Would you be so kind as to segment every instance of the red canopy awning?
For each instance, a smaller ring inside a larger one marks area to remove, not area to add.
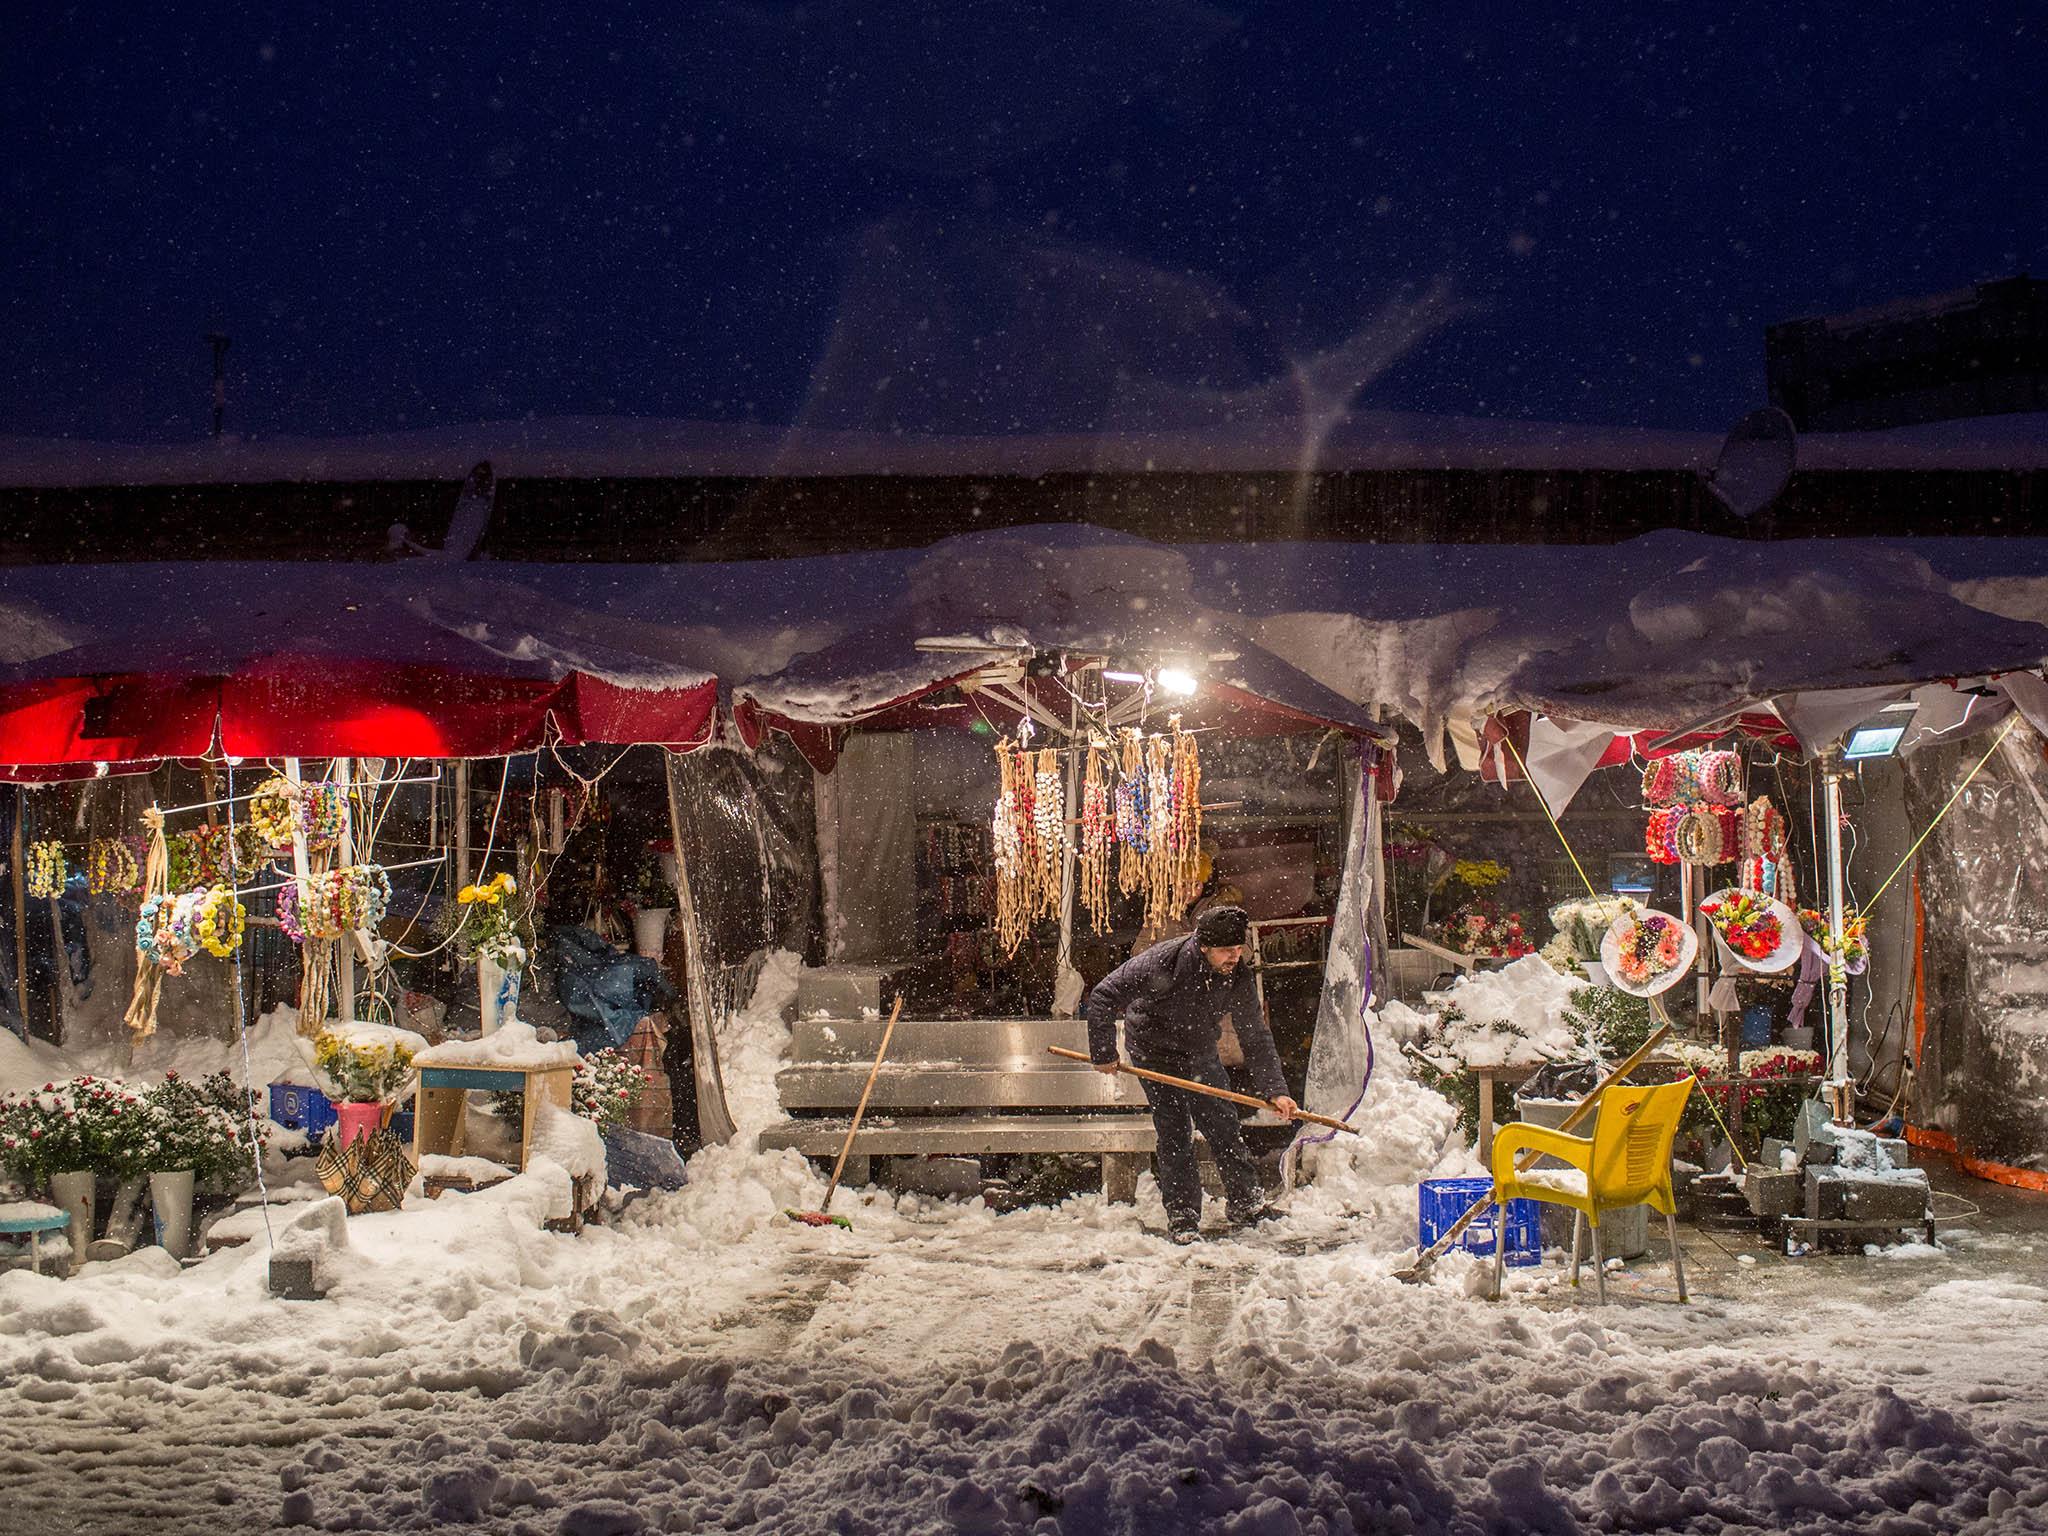
[[[334,756],[488,757],[538,749],[547,743],[654,743],[686,751],[710,739],[716,705],[716,681],[674,688],[626,688],[580,672],[552,679],[461,672],[423,665],[288,657],[265,661],[227,676],[127,675],[41,679],[0,687],[0,776],[33,783],[106,764],[123,770],[167,758],[202,756],[215,747],[235,757]]]

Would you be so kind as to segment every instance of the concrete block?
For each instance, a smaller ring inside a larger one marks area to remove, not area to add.
[[[269,1287],[272,1294],[282,1299],[301,1300],[324,1300],[325,1291],[319,1288],[316,1259],[311,1256],[298,1257],[279,1255],[269,1261]]]
[[[1784,1171],[1784,1154],[1793,1150],[1793,1146],[1790,1141],[1774,1138],[1764,1138],[1757,1162],[1765,1171],[1774,1172]]]
[[[1744,1192],[1750,1211],[1759,1218],[1782,1217],[1799,1214],[1805,1203],[1804,1177],[1799,1171],[1779,1171],[1752,1164],[1746,1175]]]
[[[900,1156],[892,1161],[891,1182],[897,1189],[907,1192],[942,1197],[965,1197],[980,1194],[982,1185],[979,1161],[971,1157],[939,1156]]]
[[[1904,1140],[1896,1138],[1878,1137],[1876,1141],[1877,1148],[1892,1169],[1903,1170],[1910,1169],[1912,1165],[1910,1144]]]
[[[1930,1202],[1930,1192],[1925,1173],[1919,1170],[1908,1170],[1915,1178],[1896,1174],[1880,1179],[1850,1179],[1846,1195],[1846,1210],[1849,1220],[1917,1223],[1925,1220]]]
[[[1916,1223],[1924,1219],[1930,1200],[1930,1190],[1924,1170],[1878,1174],[1833,1168],[1810,1167],[1805,1170],[1806,1215],[1811,1219],[1880,1222]]]
[[[1817,1101],[1807,1100],[1802,1104],[1794,1130],[1793,1146],[1801,1163],[1808,1166],[1825,1165],[1836,1161],[1841,1139],[1826,1107]]]

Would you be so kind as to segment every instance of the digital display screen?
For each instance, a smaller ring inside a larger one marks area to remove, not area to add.
[[[1843,757],[1847,760],[1865,759],[1889,756],[1896,752],[1910,722],[1902,722],[1897,724],[1884,723],[1861,726],[1852,731],[1844,746]]]

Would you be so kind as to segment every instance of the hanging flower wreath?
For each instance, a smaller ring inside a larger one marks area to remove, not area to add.
[[[53,839],[34,842],[28,849],[26,892],[29,897],[40,899],[53,899],[61,895],[69,879],[69,869],[63,842]]]
[[[280,775],[273,775],[262,782],[252,797],[249,806],[249,823],[269,848],[281,848],[290,845],[299,820],[299,790],[292,781]]]
[[[307,785],[302,788],[300,800],[300,820],[308,848],[315,851],[331,849],[338,845],[346,828],[347,806],[347,792],[343,787],[328,785]]]
[[[308,936],[299,920],[301,880],[293,879],[279,889],[276,896],[275,915],[280,931],[288,941],[302,946]]]
[[[221,958],[233,956],[245,933],[247,916],[245,908],[229,887],[217,886],[197,894],[194,910],[193,932],[200,946],[208,953]]]
[[[88,887],[92,895],[125,894],[140,888],[141,870],[134,851],[123,839],[96,839],[91,844],[88,862]]]

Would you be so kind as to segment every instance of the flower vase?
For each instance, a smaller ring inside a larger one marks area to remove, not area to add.
[[[53,1172],[49,1177],[52,1202],[67,1213],[71,1221],[67,1233],[71,1251],[70,1264],[74,1271],[85,1259],[86,1246],[93,1231],[96,1195],[96,1174],[88,1170]]]
[[[141,1221],[141,1200],[145,1186],[143,1178],[122,1179],[117,1185],[103,1237],[89,1244],[87,1256],[96,1260],[120,1258],[133,1250]]]
[[[634,913],[634,934],[636,951],[641,957],[659,962],[662,958],[664,938],[672,908],[641,908]]]
[[[478,975],[481,1016],[481,1033],[487,1035],[494,1032],[502,1023],[516,1022],[521,973],[517,970],[508,970],[490,955],[478,955]]]
[[[152,1172],[148,1179],[157,1243],[174,1258],[182,1260],[189,1255],[195,1175],[193,1170]]]
[[[338,1142],[344,1149],[357,1141],[366,1139],[383,1125],[384,1105],[378,1101],[348,1101],[335,1105],[338,1121]]]
[[[1812,1026],[1786,1026],[1782,1033],[1782,1044],[1788,1049],[1801,1051],[1812,1050],[1816,1032]]]

